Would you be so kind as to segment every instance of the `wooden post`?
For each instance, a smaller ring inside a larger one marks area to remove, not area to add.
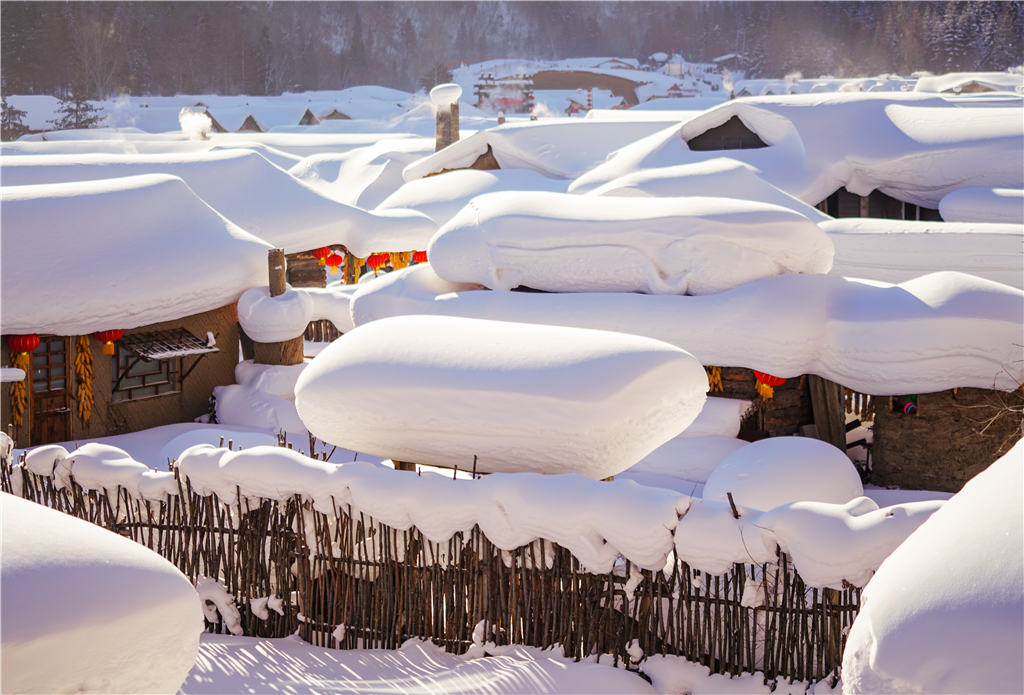
[[[254,360],[255,364],[276,365],[292,365],[301,363],[303,359],[303,336],[302,335],[287,341],[275,343],[262,343],[254,341]],[[284,294],[287,288],[286,279],[286,263],[283,249],[271,249],[268,253],[269,279],[270,293],[272,297]]]
[[[355,256],[346,250],[344,254],[345,263],[344,268],[344,284],[351,285],[356,283],[356,273],[357,269],[355,265]]]
[[[845,453],[846,449],[845,411],[843,402],[842,387],[838,384],[816,375],[808,375],[808,381],[815,424],[818,431],[819,439],[835,446]]]

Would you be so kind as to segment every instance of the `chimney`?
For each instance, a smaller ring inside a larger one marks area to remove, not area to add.
[[[436,112],[436,140],[435,151],[438,151],[459,140],[459,105],[458,101],[462,93],[462,89],[459,85],[452,83],[446,83],[435,86],[430,92],[430,97],[435,106]]]

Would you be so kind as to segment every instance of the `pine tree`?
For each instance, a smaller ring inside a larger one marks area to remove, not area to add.
[[[453,78],[453,73],[441,63],[437,63],[433,66],[428,68],[421,76],[419,82],[419,86],[428,92],[436,85],[451,82]]]
[[[54,130],[83,129],[95,127],[100,119],[97,109],[90,104],[86,99],[82,85],[80,80],[76,80],[67,96],[62,98],[56,111],[58,118],[46,121],[54,126]]]
[[[30,130],[23,122],[26,112],[8,105],[5,95],[0,98],[2,102],[2,118],[0,118],[0,139],[6,141],[15,140]]]

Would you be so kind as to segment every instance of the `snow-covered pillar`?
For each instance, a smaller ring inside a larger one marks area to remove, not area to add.
[[[276,365],[292,365],[301,363],[303,359],[303,334],[284,342],[263,343],[254,341],[254,360],[255,364]],[[284,294],[287,288],[286,279],[286,261],[283,249],[271,249],[268,253],[269,279],[269,288],[271,297],[276,297]]]
[[[462,93],[462,89],[459,85],[452,83],[446,83],[435,86],[430,92],[430,97],[435,106],[436,114],[436,138],[435,151],[438,151],[459,140],[459,105],[458,101]]]

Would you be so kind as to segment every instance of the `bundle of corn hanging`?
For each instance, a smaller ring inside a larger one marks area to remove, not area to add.
[[[352,257],[354,271],[353,272],[353,280],[357,283],[362,274],[361,270],[364,266],[366,259],[353,256]]]
[[[708,376],[709,384],[711,392],[720,392],[724,390],[722,382],[721,367],[715,366],[708,366],[706,369]]]
[[[78,387],[77,393],[78,407],[78,416],[87,424],[91,416],[91,411],[94,401],[92,388],[93,372],[90,339],[88,335],[78,336],[76,344],[75,367],[76,380]]]
[[[410,264],[412,252],[390,252],[390,257],[392,268],[396,270],[408,267]]]
[[[29,353],[14,353],[11,366],[18,369],[22,369],[26,375],[25,379],[12,383],[10,390],[12,413],[12,424],[16,427],[20,427],[22,423],[26,405],[26,382],[31,371],[31,358]]]

